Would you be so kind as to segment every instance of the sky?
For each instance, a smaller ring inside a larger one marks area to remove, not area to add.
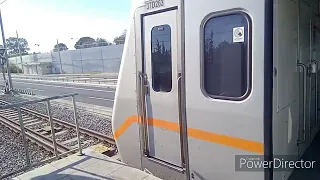
[[[127,28],[129,20],[132,0],[8,0],[0,5],[5,35],[6,38],[11,37],[16,37],[16,30],[18,31],[19,37],[25,38],[29,44],[30,52],[51,52],[58,38],[59,43],[65,43],[69,49],[74,49],[74,45],[78,39],[84,36],[88,36],[94,38],[104,38],[112,42],[115,37],[121,34],[122,31]],[[40,44],[40,46],[36,46],[35,44]]]

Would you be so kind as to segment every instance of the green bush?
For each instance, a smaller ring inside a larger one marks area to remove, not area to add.
[[[14,64],[10,64],[10,72],[13,73],[22,73],[22,71],[19,67]],[[4,69],[5,73],[7,73],[7,69],[6,65]]]

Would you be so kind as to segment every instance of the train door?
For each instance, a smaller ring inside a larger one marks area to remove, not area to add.
[[[145,118],[142,124],[142,146],[143,150],[142,163],[142,168],[156,173],[155,168],[158,172],[162,172],[168,176],[175,176],[166,171],[170,167],[179,171],[182,167],[181,138],[179,111],[180,113],[179,102],[179,95],[180,93],[179,82],[181,78],[180,73],[179,49],[178,46],[179,42],[178,31],[178,21],[177,17],[178,11],[175,7],[170,9],[142,16],[141,22],[143,40],[142,44],[143,50],[142,49],[143,63],[142,61],[143,72],[140,76],[145,87],[141,97],[145,100],[144,107]],[[161,177],[161,173],[156,175]],[[181,173],[176,173],[180,175]]]
[[[299,82],[299,110],[300,114],[299,129],[298,152],[300,157],[302,156],[310,144],[311,142],[311,125],[312,127],[311,120],[312,100],[311,93],[312,95],[311,83],[312,77],[309,70],[311,57],[311,48],[312,44],[311,37],[311,30],[312,26],[311,21],[311,13],[312,13],[310,5],[307,3],[302,1],[300,2],[299,11],[300,21],[298,25],[299,31],[299,47],[298,62]]]
[[[320,18],[317,16],[313,16],[312,19],[311,29],[312,35],[311,33],[312,39],[311,44],[311,48],[310,69],[310,87],[311,91],[310,98],[311,99],[310,104],[311,110],[310,108],[311,115],[310,113],[311,123],[311,141],[313,140],[316,135],[318,131],[319,125],[318,110],[319,104],[318,89],[318,72],[319,66],[318,61],[319,57],[317,56],[319,52],[319,35],[318,31],[319,27],[319,23]]]
[[[304,131],[302,131],[304,121],[307,117],[305,104],[307,103],[307,99],[305,97],[306,92],[305,91],[305,69],[308,67],[300,59],[308,60],[308,49],[309,45],[308,41],[309,37],[309,26],[304,22],[300,22],[300,25],[304,30],[298,29],[299,20],[298,7],[298,2],[287,0],[282,1],[278,1],[274,13],[274,70],[275,68],[273,84],[273,138],[273,152],[275,156],[282,154],[290,155],[292,157],[297,158],[298,154],[298,150],[297,141],[300,147],[304,146],[306,144],[303,136]],[[275,171],[274,174],[275,179],[285,179],[292,173],[291,169],[284,171]],[[308,18],[306,15],[304,17],[300,17],[301,19]],[[298,45],[299,42],[302,46]],[[300,52],[298,50],[300,46]]]

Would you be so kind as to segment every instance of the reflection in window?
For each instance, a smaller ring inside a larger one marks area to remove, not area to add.
[[[172,74],[171,51],[171,29],[169,25],[161,25],[163,26],[158,26],[153,28],[151,34],[151,49],[152,55],[151,59],[152,69],[152,86],[154,91],[159,92],[159,91],[164,92],[170,92],[172,88]]]
[[[248,22],[244,15],[240,14],[236,14],[230,15],[210,18],[206,23],[204,27],[204,74],[204,89],[210,96],[227,99],[234,98],[238,98],[244,96],[248,90],[249,77],[248,68],[249,59],[248,48]],[[234,41],[233,38],[234,37],[233,28],[244,27],[244,36],[240,32],[243,40]]]

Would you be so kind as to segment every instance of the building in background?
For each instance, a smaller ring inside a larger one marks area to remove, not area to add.
[[[23,73],[26,74],[36,74],[40,75],[51,74],[52,72],[52,67],[51,62],[30,62],[32,63],[28,63],[22,64]]]

